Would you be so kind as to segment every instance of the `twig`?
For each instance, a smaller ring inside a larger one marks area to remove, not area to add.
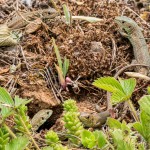
[[[27,70],[29,70],[29,64],[28,64],[25,56],[23,50],[22,46],[20,44],[20,50],[22,54],[24,61],[26,65]]]
[[[117,49],[115,41],[111,36],[112,46],[113,47],[112,54],[112,61],[110,67],[111,68],[112,68],[112,64],[113,64],[116,57],[116,53]]]

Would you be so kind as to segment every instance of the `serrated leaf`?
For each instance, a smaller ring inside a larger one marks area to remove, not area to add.
[[[0,87],[0,103],[7,104],[11,106],[14,106],[14,102],[10,95],[5,89],[5,88]]]
[[[138,102],[140,106],[140,109],[144,111],[149,115],[150,115],[150,95],[146,95],[142,97]]]
[[[71,15],[68,7],[64,4],[62,5],[65,16],[66,24],[70,25],[71,23]]]
[[[110,128],[115,129],[113,128],[120,129],[121,129],[121,123],[117,120],[112,118],[108,118],[107,120],[107,124]]]
[[[53,37],[52,40],[54,48],[55,53],[57,58],[58,64],[61,70],[62,70],[62,61],[60,55],[59,50],[55,42],[55,39]]]
[[[111,101],[114,106],[116,104],[122,102],[126,100],[128,100],[129,97],[125,95],[126,94],[121,91],[117,91],[113,93],[111,97]]]
[[[18,137],[14,139],[9,143],[6,145],[5,150],[24,150],[28,144],[29,142],[29,138],[28,138],[24,136],[19,136],[21,137]]]
[[[85,148],[86,147],[92,149],[96,144],[96,140],[94,134],[91,132],[87,130],[83,130],[85,131],[82,131],[81,137],[81,141]]]
[[[68,71],[69,65],[69,58],[68,60],[65,56],[63,66],[63,77],[65,78]]]
[[[122,91],[123,93],[123,90],[119,82],[113,77],[101,77],[103,78],[99,78],[93,82],[93,85],[97,87],[105,90],[111,92]]]
[[[107,143],[106,137],[102,131],[95,130],[97,131],[93,132],[93,133],[95,137],[99,148],[103,148]]]
[[[13,109],[12,108],[1,105],[0,104],[0,108],[1,110],[0,115],[2,115],[3,119],[7,118],[8,117],[13,113]]]
[[[134,78],[122,80],[123,79],[119,78],[119,81],[125,94],[128,96],[126,97],[130,97],[132,94],[136,85],[136,80]]]
[[[15,102],[15,107],[19,107],[21,105],[25,105],[30,102],[32,101],[30,100],[19,98],[19,96],[15,96],[14,100]]]
[[[144,135],[143,130],[142,124],[139,122],[135,122],[133,125],[134,128],[143,136]]]
[[[11,113],[13,105],[14,107],[14,102],[10,95],[4,88],[0,87],[0,104],[1,114],[3,118],[8,117]]]

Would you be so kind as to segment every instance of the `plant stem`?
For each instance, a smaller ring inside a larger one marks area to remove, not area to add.
[[[130,99],[127,101],[130,108],[130,112],[131,111],[134,118],[138,123],[139,121],[139,117],[138,117],[134,106],[133,105],[131,100]]]
[[[31,140],[36,148],[38,150],[40,150],[39,146],[37,144],[32,136],[30,132],[26,126],[21,116],[19,117],[21,122],[22,122],[23,126],[25,129],[28,135],[30,136]]]

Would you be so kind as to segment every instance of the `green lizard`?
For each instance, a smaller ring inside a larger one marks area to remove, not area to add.
[[[47,119],[51,116],[53,111],[49,109],[43,109],[39,111],[33,116],[33,118],[31,120],[32,129],[33,131],[37,131],[41,125],[45,122],[46,122]]]
[[[115,18],[115,21],[118,25],[120,29],[120,33],[124,36],[128,38],[131,43],[133,47],[134,54],[135,60],[138,62],[136,63],[143,64],[149,66],[150,66],[150,55],[148,49],[148,47],[145,40],[143,35],[141,31],[141,29],[133,19],[132,21],[132,19],[125,16],[120,16]],[[148,71],[148,69],[144,67],[140,69],[139,72],[144,74],[147,75]]]
[[[115,21],[118,25],[120,29],[120,33],[124,36],[128,38],[131,43],[132,44],[135,58],[138,63],[139,64],[132,64],[120,69],[115,75],[114,77],[116,78],[125,70],[131,67],[140,66],[142,67],[139,71],[144,74],[147,74],[149,70],[146,68],[150,66],[150,57],[147,45],[143,35],[140,28],[135,21],[132,20],[132,19],[125,16],[115,17]],[[106,122],[107,119],[111,114],[110,110],[112,109],[112,106],[110,102],[110,94],[108,91],[107,96],[107,110],[103,112],[97,113],[93,113],[81,112],[79,118],[82,123],[87,127],[98,127],[102,125]]]

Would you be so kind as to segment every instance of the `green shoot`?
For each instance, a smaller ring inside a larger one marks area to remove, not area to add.
[[[54,48],[58,63],[58,65],[55,64],[55,67],[57,71],[59,79],[59,81],[61,85],[65,90],[66,86],[65,78],[69,68],[69,58],[68,60],[65,56],[64,61],[65,62],[62,62],[59,50],[55,42],[54,38],[52,38],[52,41]]]
[[[78,112],[78,107],[76,105],[76,101],[72,99],[69,99],[67,100],[63,103],[64,111],[69,112]]]
[[[141,109],[140,116],[140,122],[138,122],[134,123],[133,127],[141,134],[147,143],[148,150],[150,147],[150,95],[145,95],[147,96],[143,96],[139,101],[140,109]]]
[[[68,148],[63,146],[62,145],[60,140],[59,139],[57,134],[53,131],[48,131],[45,136],[46,142],[50,147],[47,148],[52,148],[54,150],[68,150]],[[45,147],[44,149],[46,149]]]
[[[6,131],[5,127],[1,127],[0,130],[0,148],[1,150],[5,150],[5,146],[9,141],[10,137],[9,139],[9,134],[7,130]]]
[[[64,4],[62,5],[65,16],[66,24],[71,25],[71,21],[72,23],[71,19],[71,15],[68,7]]]
[[[132,136],[133,134],[132,129],[131,131],[131,126],[129,123],[128,126],[124,120],[123,123],[121,123],[117,120],[110,118],[108,118],[107,123],[110,128],[110,132],[113,139],[114,145],[115,146],[117,150],[123,150],[121,149],[128,150],[135,150],[136,144],[136,138],[137,138],[136,136]]]
[[[56,39],[52,38],[52,44],[53,42],[54,49],[57,59],[59,68],[62,70],[63,68],[62,69],[63,64],[62,66],[62,61],[60,55],[58,47],[55,42],[55,40]]]

